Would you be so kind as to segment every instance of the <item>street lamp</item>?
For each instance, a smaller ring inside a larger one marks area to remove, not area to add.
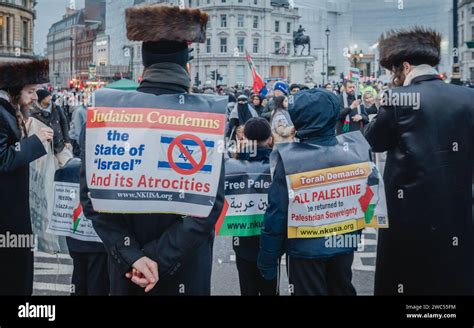
[[[71,76],[70,81],[72,81],[74,77],[73,70],[73,46],[74,38],[72,37],[70,37],[69,40],[71,42],[70,49],[70,72]]]
[[[131,77],[131,80],[134,80],[133,73],[134,64],[133,66],[134,54],[134,47],[130,45],[126,45],[122,48],[123,50],[128,49],[128,55],[130,58],[129,65],[129,69]],[[127,57],[127,54],[124,55]]]
[[[197,48],[197,61],[196,84],[199,89],[201,83],[200,78],[200,61],[199,63],[200,57],[200,46],[198,43]]]
[[[324,69],[328,67],[325,64],[324,60],[324,56],[325,48],[321,47],[317,47],[319,48],[314,48],[314,50],[322,50],[322,54],[323,60],[322,66],[323,68],[322,67],[323,72],[321,72],[321,74],[323,77],[323,84],[325,84],[325,77],[327,74],[327,72],[324,72]],[[328,79],[329,81],[329,76]],[[328,61],[328,58],[327,59]]]
[[[347,54],[348,59],[350,59],[354,64],[354,68],[356,68],[357,64],[357,62],[362,60],[364,56],[364,54],[362,50],[358,51],[360,52],[354,51],[354,53],[352,53],[349,49],[349,51]]]
[[[331,32],[329,28],[328,26],[325,32],[327,40],[326,55],[326,71],[328,80],[329,82],[329,37]]]

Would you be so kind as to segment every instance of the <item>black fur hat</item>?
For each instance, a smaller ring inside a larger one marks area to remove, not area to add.
[[[45,60],[36,60],[24,62],[4,63],[0,64],[0,89],[3,89],[13,87],[21,87],[32,84],[41,84],[49,82],[49,62],[46,58]]]
[[[182,9],[174,6],[154,4],[154,5],[137,6],[126,9],[126,14],[127,36],[129,40],[134,41],[154,42],[165,41],[188,42],[196,42],[203,43],[206,39],[206,26],[209,18],[208,14],[198,9],[189,9],[191,8]]]
[[[441,35],[437,32],[433,30],[420,27],[416,27],[411,30],[407,30],[391,31],[381,36],[379,41],[380,65],[386,69],[391,70],[395,67],[399,67],[405,61],[413,65],[427,64],[432,66],[436,66],[440,63],[441,57]]]

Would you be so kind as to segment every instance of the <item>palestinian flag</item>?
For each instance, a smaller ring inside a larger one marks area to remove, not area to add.
[[[73,214],[73,232],[76,232],[81,219],[80,217],[83,211],[81,204],[82,203],[79,203],[77,208],[74,209]]]
[[[360,80],[360,70],[357,68],[352,68],[351,66],[349,73],[349,79],[350,81],[359,82]]]
[[[247,50],[246,51],[246,58],[253,76],[253,91],[255,94],[259,94],[262,89],[263,89],[265,85],[263,80],[256,70],[255,66],[251,57]]]
[[[359,202],[363,211],[365,214],[365,221],[367,225],[371,222],[374,215],[374,212],[379,200],[379,183],[378,172],[374,167],[371,174],[368,178],[366,190],[365,194],[359,199]]]

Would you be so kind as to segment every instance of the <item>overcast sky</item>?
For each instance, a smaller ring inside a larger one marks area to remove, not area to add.
[[[48,31],[52,24],[60,20],[65,13],[65,9],[69,3],[69,0],[38,0],[38,3],[36,7],[37,15],[35,23],[35,34],[34,39],[35,45],[34,49],[36,54],[43,54],[46,47],[46,39]],[[84,5],[84,0],[76,0],[76,8],[82,8]]]

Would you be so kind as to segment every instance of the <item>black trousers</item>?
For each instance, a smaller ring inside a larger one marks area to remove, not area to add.
[[[33,292],[33,268],[34,254],[31,249],[15,249],[0,249],[0,295],[5,296],[31,296]]]
[[[70,252],[70,256],[72,257],[74,266],[72,281],[74,288],[72,295],[75,296],[105,296],[109,295],[110,288],[108,270],[108,259],[106,253],[88,253]]]
[[[293,289],[292,295],[297,296],[356,296],[356,291],[352,283],[352,265],[354,257],[354,252],[344,254],[322,259],[301,259],[290,256],[287,264],[289,267],[289,281]]]
[[[278,279],[276,278],[273,280],[267,280],[262,277],[259,270],[257,266],[257,262],[249,261],[237,256],[236,259],[237,268],[239,276],[239,280],[241,293],[242,296],[275,296],[279,294],[278,287]]]

